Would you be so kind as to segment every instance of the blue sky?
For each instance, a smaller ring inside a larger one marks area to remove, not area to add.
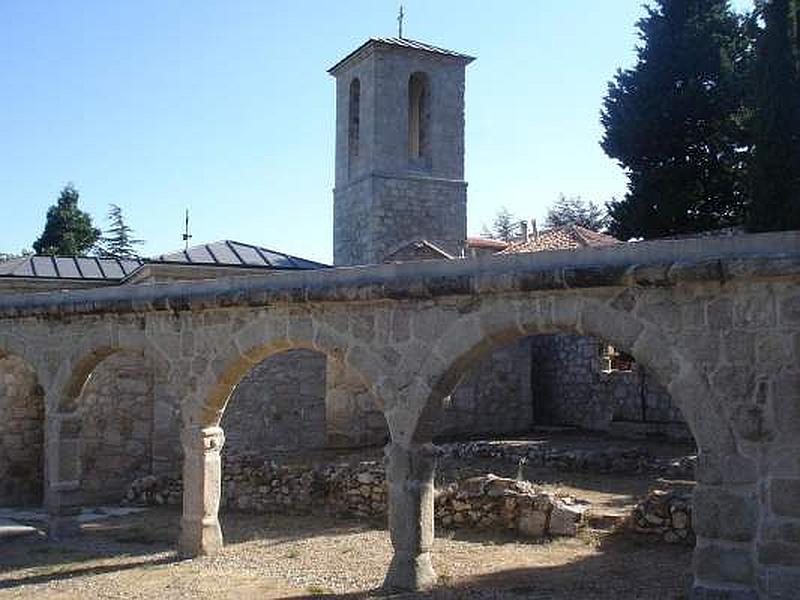
[[[0,14],[0,252],[29,247],[42,230],[46,212],[65,183],[73,182],[80,192],[83,206],[103,228],[109,202],[121,205],[130,225],[147,241],[141,253],[154,255],[180,248],[184,208],[190,208],[194,243],[234,238],[321,261],[331,261],[334,146],[334,83],[325,70],[369,37],[396,34],[397,0],[282,1],[252,0],[134,0],[114,2],[95,0],[2,0]],[[616,69],[633,64],[637,19],[644,13],[640,0],[519,0],[488,3],[476,0],[405,0],[405,35],[477,56],[467,73],[466,128],[469,233],[478,233],[502,205],[520,217],[541,219],[560,192],[602,203],[625,192],[625,177],[600,148],[599,110],[606,86]]]

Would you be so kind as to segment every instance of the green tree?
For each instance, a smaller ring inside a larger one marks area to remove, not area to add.
[[[752,202],[748,216],[748,228],[756,231],[800,229],[800,72],[797,65],[800,60],[800,43],[797,38],[800,27],[800,3],[796,0],[763,0],[757,4],[757,12],[763,20],[763,26],[757,33],[757,55],[755,73],[755,147],[752,169]]]
[[[517,238],[519,234],[519,220],[515,218],[513,214],[508,211],[506,207],[502,207],[497,212],[493,221],[491,229],[484,226],[482,233],[484,237],[510,242]]]
[[[547,210],[546,225],[549,229],[571,225],[577,225],[595,231],[603,230],[605,223],[605,216],[601,208],[591,201],[585,201],[580,196],[568,197],[561,193],[559,199]]]
[[[109,226],[101,240],[99,251],[101,256],[123,258],[136,258],[138,255],[136,251],[136,246],[143,244],[143,240],[137,239],[133,237],[133,229],[126,224],[123,217],[122,210],[117,204],[109,204],[109,211],[108,216]]]
[[[74,256],[84,254],[91,250],[100,236],[101,232],[92,226],[91,215],[78,209],[79,192],[69,183],[62,189],[56,205],[52,206],[48,209],[44,231],[40,237],[32,244],[36,254]]]
[[[740,19],[731,9],[728,0],[657,0],[637,25],[642,44],[637,48],[637,63],[631,70],[620,70],[610,84],[601,115],[605,132],[601,145],[607,154],[618,161],[628,175],[628,190],[624,198],[608,203],[610,233],[620,238],[651,237],[700,231],[739,224],[743,221],[747,199],[747,143],[745,98],[747,62],[751,48]]]

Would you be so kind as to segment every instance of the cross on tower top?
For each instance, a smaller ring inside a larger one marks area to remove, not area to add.
[[[397,19],[398,23],[398,36],[401,40],[403,37],[403,24],[405,15],[402,3],[399,8],[399,11]]]

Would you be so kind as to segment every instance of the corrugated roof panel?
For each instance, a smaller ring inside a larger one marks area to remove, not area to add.
[[[262,254],[268,262],[270,266],[278,268],[292,268],[295,266],[291,259],[288,255],[281,254],[267,250],[262,248],[261,250]]]
[[[32,266],[36,276],[39,277],[57,277],[58,275],[55,268],[52,257],[48,256],[36,256],[31,259]]]
[[[71,257],[55,257],[56,266],[60,277],[67,278],[78,278],[83,277],[78,269],[75,258]]]
[[[102,260],[101,262],[102,268],[106,275],[106,278],[111,279],[120,279],[124,277],[124,273],[120,265],[117,260],[113,259],[109,260]]]
[[[126,276],[130,274],[136,270],[142,265],[141,261],[132,259],[123,259],[119,261],[122,268]]]
[[[84,278],[93,279],[100,279],[104,277],[98,265],[97,259],[86,257],[76,258],[77,266],[79,266]]]
[[[242,264],[241,260],[238,257],[225,242],[217,242],[212,244],[208,244],[207,248],[210,254],[212,254],[215,260],[214,262],[226,265],[234,265],[238,266]]]
[[[251,266],[268,266],[263,257],[259,253],[255,247],[244,244],[233,243],[235,244],[235,248],[241,259],[243,264]]]
[[[196,263],[214,263],[216,262],[213,257],[208,251],[207,247],[204,245],[191,247],[183,253],[188,256],[189,262]]]

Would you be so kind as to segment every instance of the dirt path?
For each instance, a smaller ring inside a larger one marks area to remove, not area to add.
[[[0,546],[0,598],[35,598],[39,600],[86,599],[134,599],[289,598],[322,596],[357,599],[375,597],[392,553],[387,531],[367,523],[316,517],[270,517],[235,514],[222,516],[227,544],[220,556],[189,561],[177,561],[171,546],[178,530],[179,514],[175,510],[160,509],[86,525],[82,538],[60,545],[41,540],[17,540]],[[405,598],[486,598],[655,600],[688,598],[690,552],[687,548],[656,544],[628,533],[529,543],[486,534],[444,535],[435,541],[435,565],[442,581],[433,594],[394,596]]]

